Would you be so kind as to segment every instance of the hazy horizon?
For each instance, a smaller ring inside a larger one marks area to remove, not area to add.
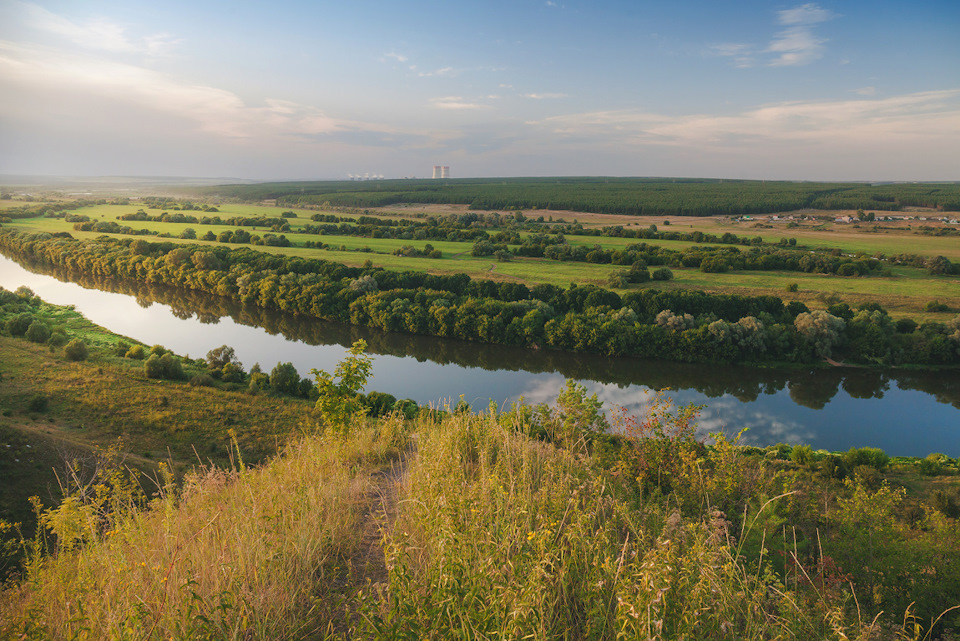
[[[932,182],[960,180],[960,60],[960,3],[948,0],[912,4],[901,0],[719,3],[701,0],[669,5],[607,0],[589,3],[540,0],[449,4],[435,0],[394,3],[363,1],[331,5],[287,0],[269,5],[214,2],[6,0],[0,10],[0,173],[20,175],[216,178],[263,181],[343,180],[352,175],[429,178],[434,165],[449,165],[452,177],[647,176],[842,182]]]

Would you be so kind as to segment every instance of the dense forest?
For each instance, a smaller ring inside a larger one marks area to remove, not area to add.
[[[946,323],[929,322],[919,326],[910,319],[893,320],[878,304],[868,304],[856,310],[841,302],[814,312],[798,301],[786,303],[774,296],[715,295],[686,290],[635,289],[625,294],[593,285],[561,287],[472,279],[466,274],[433,275],[421,272],[396,272],[373,267],[350,267],[330,261],[273,255],[247,250],[103,237],[87,243],[65,236],[2,232],[0,246],[6,252],[77,272],[191,289],[224,296],[248,305],[385,330],[515,346],[694,362],[774,361],[779,362],[812,362],[830,357],[872,364],[954,365],[960,362],[960,316]]]
[[[909,183],[895,184],[829,183],[711,180],[705,179],[568,177],[495,179],[350,181],[271,183],[211,187],[203,190],[207,196],[248,201],[277,200],[279,205],[307,207],[315,206],[370,207],[416,203],[461,204],[482,210],[505,209],[546,209],[634,215],[749,215],[805,209],[868,209],[894,211],[907,207],[928,207],[946,211],[960,211],[960,183]]]

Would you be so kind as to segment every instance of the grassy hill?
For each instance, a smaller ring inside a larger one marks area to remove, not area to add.
[[[571,381],[554,406],[516,406],[507,411],[421,411],[411,419],[398,412],[375,420],[357,414],[337,430],[301,400],[217,384],[194,396],[186,380],[153,380],[143,375],[144,363],[115,355],[117,338],[60,309],[58,313],[71,338],[82,334],[90,345],[87,360],[69,361],[61,350],[2,335],[2,429],[14,447],[0,449],[0,466],[56,432],[72,433],[77,451],[100,451],[120,430],[126,443],[113,451],[154,463],[152,440],[170,442],[175,466],[195,444],[222,437],[233,454],[177,473],[167,464],[144,465],[147,476],[110,456],[95,457],[96,465],[60,464],[61,500],[36,506],[40,530],[19,540],[23,569],[0,593],[0,638],[47,639],[556,638],[627,639],[943,639],[959,627],[960,545],[957,460],[939,454],[920,460],[893,459],[870,447],[833,454],[800,446],[743,447],[720,435],[708,444],[694,439],[698,407],[675,407],[663,396],[646,416],[604,415],[599,403]],[[137,431],[125,412],[157,406],[165,397],[167,414]],[[20,475],[27,480],[53,459],[36,456]],[[131,406],[105,411],[115,387]],[[236,423],[220,426],[214,406],[235,412]],[[265,456],[256,439],[272,435],[276,454]],[[49,399],[44,409],[29,405],[40,390]],[[26,301],[41,315],[43,303]]]

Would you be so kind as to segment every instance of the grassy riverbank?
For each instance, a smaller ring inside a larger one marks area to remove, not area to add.
[[[18,336],[0,335],[3,379],[0,426],[11,447],[0,449],[0,466],[33,489],[49,464],[59,468],[67,500],[43,500],[41,534],[27,537],[25,574],[0,595],[0,637],[41,638],[480,638],[874,638],[937,638],[960,625],[956,609],[937,619],[960,595],[960,562],[957,558],[960,479],[955,458],[893,459],[870,447],[835,454],[799,446],[741,447],[723,438],[706,445],[695,440],[696,408],[675,408],[665,399],[643,417],[612,415],[620,436],[608,436],[597,400],[570,383],[554,407],[516,407],[506,412],[394,415],[375,420],[356,417],[345,434],[325,431],[308,403],[287,396],[253,395],[227,383],[197,389],[187,382],[149,379],[141,362],[115,354],[120,338],[61,308],[47,305],[23,294],[21,301],[89,346],[86,360],[69,361],[63,352]],[[56,459],[55,443],[70,443],[77,454],[110,447],[153,478],[148,483],[102,456],[73,479]],[[193,451],[215,442],[220,465],[185,466]],[[156,464],[166,443],[183,480],[177,482]],[[30,407],[40,394],[48,403]]]

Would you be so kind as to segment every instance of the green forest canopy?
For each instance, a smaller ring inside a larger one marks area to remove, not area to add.
[[[276,200],[284,206],[313,206],[370,207],[418,203],[467,205],[475,209],[546,209],[634,215],[747,215],[806,209],[868,209],[894,211],[907,207],[928,207],[946,211],[960,211],[960,183],[829,183],[673,178],[554,177],[440,180],[414,179],[370,181],[324,181],[267,183],[210,187],[202,190],[207,196],[249,201]]]

